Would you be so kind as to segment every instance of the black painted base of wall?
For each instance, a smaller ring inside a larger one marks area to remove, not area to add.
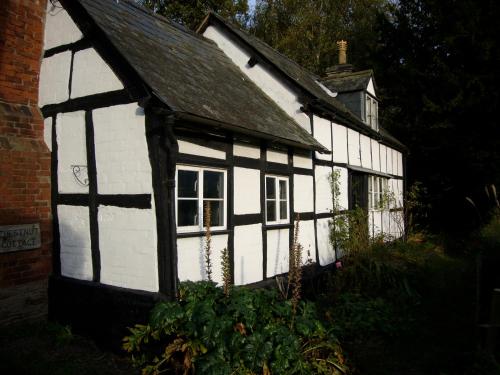
[[[138,323],[146,323],[151,310],[157,302],[166,299],[162,295],[155,293],[150,293],[104,285],[99,283],[77,280],[65,277],[51,276],[49,280],[49,319],[64,325],[69,325],[73,332],[94,339],[98,345],[106,349],[120,352],[122,338],[129,333],[127,327],[131,327]]]

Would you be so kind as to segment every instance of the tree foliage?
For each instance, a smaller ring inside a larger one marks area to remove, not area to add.
[[[195,30],[201,23],[209,11],[213,11],[230,20],[244,26],[248,20],[248,0],[178,0],[138,0],[139,3],[151,9],[157,13],[164,16],[189,28]]]
[[[336,1],[322,0],[258,0],[250,28],[255,35],[303,66],[316,73],[322,74],[326,68],[337,63],[336,41],[343,39],[348,40],[350,44],[348,57],[350,62],[361,68],[367,67],[368,53],[377,40],[376,20],[379,13],[385,12],[388,6],[387,0],[340,0]]]
[[[442,228],[444,224],[450,224],[450,228],[464,229],[463,223],[469,223],[464,198],[487,184],[497,183],[500,177],[499,130],[498,110],[500,103],[498,90],[500,73],[500,47],[498,43],[500,4],[494,1],[475,2],[471,0],[455,1],[421,0],[401,0],[393,8],[389,17],[379,18],[378,26],[381,38],[372,56],[383,101],[383,122],[404,142],[410,147],[409,172],[411,180],[421,180],[428,189],[430,202],[433,207],[434,222]]]

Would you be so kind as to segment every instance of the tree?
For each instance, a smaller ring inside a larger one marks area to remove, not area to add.
[[[209,11],[213,11],[228,19],[244,27],[248,21],[248,0],[183,0],[137,0],[140,4],[149,8],[155,12],[183,25],[194,31],[199,26]]]
[[[323,74],[327,67],[337,64],[337,52],[336,41],[342,39],[348,40],[350,45],[348,56],[349,62],[360,68],[367,68],[367,60],[371,46],[375,44],[377,39],[376,20],[379,12],[385,12],[388,5],[387,0],[339,0],[335,1],[325,0],[258,0],[249,30],[263,40],[301,65],[318,74]]]
[[[498,43],[500,7],[497,1],[449,0],[400,0],[392,9],[388,16],[379,18],[380,37],[372,56],[383,101],[383,121],[411,150],[408,168],[410,179],[421,181],[427,186],[435,223],[441,228],[449,223],[449,228],[463,230],[470,218],[464,207],[465,196],[473,196],[475,191],[481,190],[481,196],[485,184],[498,184],[500,180],[499,116],[500,98],[498,91],[500,74],[500,47]]]

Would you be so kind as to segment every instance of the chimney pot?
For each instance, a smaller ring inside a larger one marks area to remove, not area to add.
[[[342,65],[347,63],[347,58],[346,54],[347,50],[347,41],[343,40],[339,40],[341,41],[337,41],[337,44],[339,52],[339,65]]]

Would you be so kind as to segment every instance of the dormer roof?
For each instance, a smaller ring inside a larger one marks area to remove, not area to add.
[[[376,86],[373,71],[372,69],[354,72],[349,70],[347,71],[338,69],[336,66],[332,69],[327,70],[326,75],[321,81],[326,87],[339,93],[358,91],[367,91],[371,79],[376,91]]]

